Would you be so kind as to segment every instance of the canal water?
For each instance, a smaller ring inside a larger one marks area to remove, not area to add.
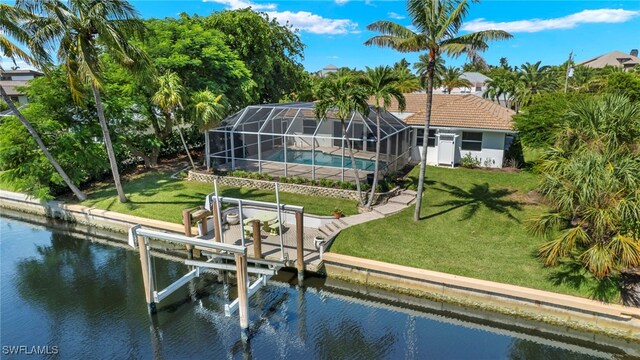
[[[343,283],[310,278],[302,287],[295,283],[296,274],[284,272],[253,296],[250,303],[251,335],[248,342],[242,341],[237,316],[224,317],[225,292],[217,276],[212,275],[199,278],[161,304],[157,316],[149,317],[144,299],[139,257],[119,242],[106,243],[97,236],[75,235],[57,226],[41,226],[0,215],[1,293],[1,358],[124,359],[190,359],[211,358],[300,359],[557,359],[633,358],[635,344],[591,334],[586,334],[467,309],[452,310],[445,305],[417,299],[402,299],[395,294],[361,295],[368,290]],[[186,266],[156,257],[153,264],[161,287],[187,272]]]

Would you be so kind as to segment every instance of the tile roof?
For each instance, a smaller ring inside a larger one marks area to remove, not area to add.
[[[640,58],[635,56],[618,51],[612,51],[612,52],[592,58],[578,63],[578,65],[582,65],[593,68],[602,68],[608,65],[612,66],[621,67],[632,67],[636,65],[640,64]]]
[[[25,93],[21,91],[20,91],[16,88],[21,87],[22,87],[27,85],[27,81],[17,80],[2,80],[4,81],[0,81],[1,84],[4,89],[9,96],[15,96],[22,95]]]
[[[512,131],[513,127],[512,117],[516,112],[489,100],[470,94],[434,94],[431,122],[432,126],[486,129]],[[402,114],[413,113],[402,120],[408,125],[423,125],[425,121],[426,93],[409,93],[405,94],[406,108]],[[399,112],[395,99],[387,110],[391,112]]]

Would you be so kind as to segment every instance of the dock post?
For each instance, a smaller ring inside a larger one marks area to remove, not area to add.
[[[185,236],[190,237],[192,236],[191,230],[191,226],[192,218],[191,213],[189,209],[184,209],[183,212],[183,220]],[[193,246],[191,245],[186,245],[186,248],[188,252],[188,259],[193,259]]]
[[[138,245],[140,257],[142,272],[143,282],[145,290],[145,298],[147,302],[148,306],[148,310],[151,315],[156,314],[156,304],[154,300],[153,291],[154,293],[153,270],[150,264],[150,249],[148,243],[148,238],[140,236],[138,238]]]
[[[254,257],[258,259],[259,259],[263,258],[262,254],[261,245],[261,236],[260,221],[256,220],[254,220],[253,222],[252,220],[253,231],[253,235]]]
[[[216,242],[221,242],[221,223],[219,213],[220,210],[218,202],[216,197],[216,199],[212,204],[212,209],[214,224],[214,238]]]
[[[299,281],[303,280],[305,267],[304,260],[304,247],[303,249],[304,241],[304,232],[303,234],[304,223],[303,222],[304,216],[302,212],[295,212],[296,222],[296,227],[297,239],[296,246],[297,254],[296,265],[298,273],[298,277]]]
[[[246,255],[240,254],[235,254],[236,268],[236,274],[238,297],[239,308],[240,326],[242,330],[244,335],[247,330],[249,326],[248,308],[247,277],[247,262]]]

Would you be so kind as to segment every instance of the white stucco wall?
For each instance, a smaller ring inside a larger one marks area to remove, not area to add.
[[[438,129],[439,131],[457,135],[455,145],[455,163],[459,164],[462,158],[468,153],[480,160],[481,166],[485,166],[493,168],[501,168],[503,163],[504,149],[505,133],[487,131],[483,131],[482,149],[478,151],[461,150],[462,129]],[[422,146],[415,146],[417,139],[417,132],[414,128],[412,139],[412,148],[411,157],[413,161],[419,161],[421,157]],[[436,147],[428,147],[427,156],[427,164],[432,165],[438,165],[438,144],[436,140]]]

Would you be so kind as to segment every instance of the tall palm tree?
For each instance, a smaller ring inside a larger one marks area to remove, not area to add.
[[[330,112],[341,122],[343,136],[347,146],[355,179],[359,206],[365,205],[362,197],[359,174],[346,126],[346,120],[350,118],[354,112],[359,112],[364,116],[368,116],[369,108],[367,101],[368,97],[364,89],[360,84],[356,76],[349,74],[340,75],[332,73],[324,79],[319,86],[317,96],[318,100],[315,104],[314,109],[316,115],[319,119],[326,118]]]
[[[437,59],[444,53],[455,58],[465,53],[470,59],[479,59],[479,51],[485,51],[488,47],[487,42],[491,40],[506,39],[512,37],[509,33],[499,30],[486,30],[457,36],[468,10],[469,4],[467,0],[407,0],[407,6],[408,14],[417,33],[402,25],[389,21],[377,21],[367,26],[369,30],[383,33],[366,41],[364,45],[374,45],[384,47],[389,47],[402,52],[416,52],[427,51],[429,56],[426,70],[427,80],[427,92],[425,127],[423,143],[427,145],[433,99],[433,89]],[[420,217],[426,167],[427,146],[423,146],[414,217],[414,221],[418,221]]]
[[[165,126],[170,132],[176,120],[178,111],[184,112],[183,99],[185,95],[181,79],[175,72],[170,71],[161,75],[156,78],[157,90],[151,98],[152,102],[160,108],[165,118]],[[195,164],[192,158],[185,140],[181,129],[184,125],[184,116],[182,116],[182,120],[180,125],[178,125],[178,132],[193,169],[196,169]]]
[[[42,44],[35,41],[29,33],[24,28],[25,23],[36,18],[28,11],[5,4],[0,3],[0,49],[5,56],[14,62],[19,59],[29,64],[46,70],[50,64],[50,58]],[[26,128],[48,160],[61,177],[65,183],[77,198],[81,201],[86,200],[87,197],[74,183],[50,152],[33,126],[24,116],[15,105],[2,86],[0,84],[0,93],[4,101],[13,113]],[[8,36],[27,46],[31,54],[28,54],[24,51],[16,44],[14,44]],[[0,66],[0,73],[4,70]]]
[[[148,64],[148,60],[142,51],[128,42],[130,38],[140,35],[143,26],[134,8],[129,2],[122,0],[52,0],[48,1],[36,0],[18,0],[16,6],[36,14],[37,19],[29,23],[28,27],[32,32],[34,41],[56,47],[57,59],[64,65],[68,74],[67,78],[73,99],[79,103],[83,101],[84,94],[83,86],[89,85],[93,93],[98,118],[101,128],[117,192],[121,202],[128,202],[121,184],[117,161],[115,155],[101,97],[101,89],[103,85],[103,66],[100,56],[105,52],[109,53],[117,62],[135,72],[143,72]]]
[[[453,67],[448,67],[442,76],[441,81],[441,86],[443,86],[448,94],[451,94],[452,89],[459,87],[473,87],[470,81],[466,79],[461,77],[463,72],[459,68]]]
[[[404,110],[406,103],[403,93],[399,87],[400,83],[400,79],[394,74],[394,70],[387,66],[379,66],[374,69],[367,67],[363,77],[361,79],[362,84],[366,93],[374,99],[376,112],[376,154],[375,159],[374,174],[371,191],[366,205],[367,209],[371,207],[377,186],[379,169],[381,139],[380,120],[380,113],[388,108],[391,104],[392,99],[396,99],[400,111]]]
[[[223,95],[217,95],[208,89],[196,92],[191,96],[191,100],[188,107],[188,111],[191,117],[197,125],[200,131],[205,132],[205,144],[208,153],[209,141],[209,134],[208,130],[217,126],[224,117],[227,110],[226,103],[224,100]],[[208,166],[208,160],[205,156],[204,162],[205,166]]]

